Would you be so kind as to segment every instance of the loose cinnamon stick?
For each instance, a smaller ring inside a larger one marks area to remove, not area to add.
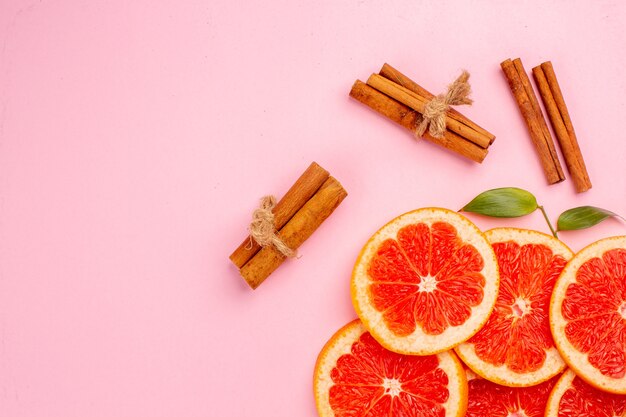
[[[380,75],[411,91],[420,96],[427,101],[431,100],[435,96],[405,75],[390,65],[385,63],[379,72]],[[494,135],[475,123],[452,107],[447,111],[447,116],[467,126],[486,138],[487,138],[488,142],[487,146],[482,146],[486,143],[481,140],[480,146],[485,148],[489,145],[493,143],[495,139],[495,135]]]
[[[377,74],[372,74],[368,79],[367,84],[397,101],[423,114],[428,100],[418,95],[404,87],[388,79]],[[483,148],[487,148],[490,143],[490,139],[474,130],[468,126],[463,124],[451,117],[446,117],[446,127],[469,141],[474,143]]]
[[[276,205],[273,211],[276,230],[280,230],[292,217],[318,190],[329,177],[329,173],[314,161],[310,165]],[[243,267],[261,248],[256,241],[248,237],[239,246],[230,256],[231,261],[239,268]]]
[[[295,250],[310,236],[335,209],[348,194],[338,181],[331,176],[322,185],[319,189],[295,214],[278,233],[279,237],[291,248]],[[270,274],[284,262],[285,257],[272,246],[268,246],[263,248],[241,268],[240,273],[252,289],[256,289]]]
[[[506,77],[527,126],[529,133],[537,151],[545,174],[549,184],[559,183],[565,179],[551,136],[540,108],[522,64],[519,58],[512,61],[509,58],[501,63],[501,67]]]
[[[559,85],[551,63],[548,61],[533,69],[533,74],[552,125],[556,135],[569,172],[574,182],[576,191],[580,193],[586,191],[592,187],[572,123]]]
[[[537,98],[531,85],[530,80],[524,68],[520,58],[513,59],[513,64],[518,72],[520,79],[525,89],[538,121],[542,131],[552,159],[553,159],[555,166],[561,181],[565,179],[565,178],[556,150],[553,139],[548,128],[547,123],[541,109]]]
[[[391,98],[361,81],[357,80],[354,84],[350,92],[350,96],[369,107],[380,114],[411,131],[414,132],[417,125],[421,123],[422,117],[419,113],[405,105]],[[487,155],[487,150],[461,137],[453,132],[445,131],[443,138],[434,138],[427,132],[423,137],[427,140],[446,148],[476,162],[481,163]]]

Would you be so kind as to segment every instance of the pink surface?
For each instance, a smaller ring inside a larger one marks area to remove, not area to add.
[[[414,208],[433,205],[457,209],[482,190],[515,185],[533,191],[554,220],[564,209],[589,203],[626,214],[626,144],[622,122],[626,108],[625,2],[617,1],[512,2],[501,2],[329,1],[238,2],[234,1],[1,1],[0,12],[0,416],[315,416],[311,377],[317,353],[336,329],[355,317],[349,296],[349,278],[355,257],[368,237],[388,219]],[[435,92],[441,91],[464,67],[470,71],[476,105],[462,111],[499,137],[483,165],[474,164],[425,142],[415,142],[411,135],[347,97],[354,79],[365,79],[387,61]],[[301,259],[286,263],[254,293],[247,287],[227,257],[244,236],[251,211],[266,192],[281,195],[313,159],[332,172],[349,192],[348,198],[301,249]],[[547,59],[554,61],[595,188],[577,196],[570,181],[547,187],[522,120],[498,65],[504,58],[521,56],[528,70]],[[576,250],[601,237],[626,233],[624,225],[612,219],[593,229],[562,234],[562,240]],[[481,228],[509,225],[548,231],[539,212],[524,219],[497,221],[471,216]]]

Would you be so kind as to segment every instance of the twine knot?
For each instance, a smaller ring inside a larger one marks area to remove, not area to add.
[[[427,128],[431,136],[438,138],[442,137],[446,128],[446,112],[452,105],[458,105],[471,104],[472,100],[468,97],[471,93],[471,87],[468,81],[470,75],[467,71],[463,71],[461,75],[449,86],[446,94],[440,94],[428,102],[425,106],[422,120],[416,129],[416,134],[419,138],[424,134]]]
[[[259,208],[254,210],[251,223],[249,228],[251,237],[262,247],[272,246],[276,248],[280,253],[286,257],[295,257],[297,252],[288,247],[285,243],[277,234],[275,227],[274,215],[273,210],[276,205],[276,197],[271,196],[265,196],[261,199]]]

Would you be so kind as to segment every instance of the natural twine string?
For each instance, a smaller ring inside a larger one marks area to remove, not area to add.
[[[255,209],[252,221],[249,227],[251,238],[255,240],[261,247],[273,246],[283,255],[287,257],[294,257],[298,254],[293,249],[289,248],[281,238],[276,234],[273,209],[276,205],[276,197],[271,196],[265,196],[261,199],[259,208]]]
[[[416,136],[421,137],[425,132],[427,127],[431,136],[438,138],[442,137],[446,128],[446,112],[452,105],[458,105],[471,104],[472,100],[468,97],[471,93],[471,87],[468,81],[470,75],[467,71],[463,71],[463,73],[449,86],[446,94],[439,94],[426,104],[423,114],[423,119],[416,129]]]

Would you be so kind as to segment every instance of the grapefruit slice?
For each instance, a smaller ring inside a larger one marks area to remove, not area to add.
[[[554,284],[568,261],[572,256],[572,252],[556,238],[539,232],[512,228],[496,228],[485,233],[493,247],[499,264],[500,276],[500,287],[496,305],[485,326],[473,337],[456,348],[458,356],[475,372],[490,381],[503,385],[514,387],[532,386],[547,380],[562,372],[566,366],[554,344],[549,326],[549,303]]]
[[[498,270],[494,253],[485,237],[474,224],[464,217],[450,210],[434,208],[424,208],[401,215],[384,226],[371,237],[362,250],[354,267],[351,285],[351,295],[356,312],[372,336],[387,349],[404,354],[430,355],[447,350],[466,340],[478,331],[486,321],[495,303],[498,286]]]
[[[619,394],[626,394],[626,235],[601,240],[590,245],[579,252],[566,267],[556,283],[550,304],[550,325],[556,345],[567,364],[585,381],[598,389]]]
[[[557,382],[550,395],[546,409],[545,417],[573,417],[578,416],[603,417],[626,416],[626,396],[607,393],[596,389],[586,383],[575,374],[571,369],[568,369]]]
[[[543,417],[550,394],[557,381],[558,377],[552,378],[540,384],[529,387],[508,387],[499,385],[482,378],[469,371],[467,373],[468,383],[468,405],[466,417]]]
[[[318,412],[321,417],[390,417],[394,416],[413,417],[463,417],[467,404],[467,381],[461,363],[452,351],[430,356],[406,356],[386,350],[370,335],[359,320],[355,320],[342,328],[329,340],[320,353],[316,364],[314,376],[314,393]]]

